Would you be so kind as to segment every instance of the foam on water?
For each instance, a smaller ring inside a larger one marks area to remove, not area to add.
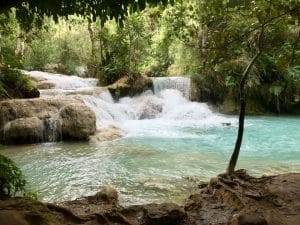
[[[155,135],[154,136],[160,135],[172,137],[185,135],[180,129],[189,126],[203,126],[201,127],[221,126],[225,123],[235,123],[237,120],[215,113],[209,109],[208,105],[204,103],[191,102],[183,97],[181,93],[177,90],[166,89],[161,91],[158,95],[155,95],[150,91],[140,96],[132,98],[127,97],[120,99],[119,103],[114,103],[108,91],[106,91],[99,95],[88,96],[88,95],[82,97],[86,105],[90,107],[95,112],[97,120],[97,127],[109,126],[111,125],[116,126],[127,132],[127,136]],[[160,128],[164,126],[164,130]]]
[[[70,76],[59,74],[50,73],[38,71],[23,71],[29,76],[38,79],[43,79],[50,82],[54,84],[56,89],[65,89],[65,90],[69,89],[73,89],[87,87],[93,87],[97,86],[98,80],[94,78],[81,78],[77,76]]]

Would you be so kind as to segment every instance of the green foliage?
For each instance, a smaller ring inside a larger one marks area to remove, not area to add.
[[[109,65],[102,68],[101,74],[98,75],[99,80],[101,85],[107,85],[111,84],[115,82],[120,78],[126,74],[126,72],[119,69],[115,67],[109,67],[112,65]]]
[[[42,39],[35,39],[30,43],[31,47],[25,52],[23,62],[25,69],[32,70],[44,70],[45,66],[48,64],[54,63],[53,54],[54,50],[54,46],[53,46]]]
[[[2,63],[26,69],[45,70],[53,68],[52,72],[58,72],[68,74],[78,74],[77,67],[87,68],[86,76],[93,77],[98,77],[102,85],[110,84],[122,76],[134,73],[141,73],[149,76],[192,75],[198,81],[204,100],[212,99],[217,102],[222,102],[229,92],[238,96],[238,87],[243,70],[255,53],[258,34],[261,25],[265,23],[265,33],[263,41],[263,53],[254,66],[246,85],[248,96],[258,99],[268,107],[276,109],[275,105],[284,105],[297,99],[299,95],[299,81],[293,78],[298,74],[297,66],[300,62],[299,2],[295,1],[225,1],[221,0],[205,1],[200,0],[184,1],[179,0],[171,5],[168,1],[147,1],[151,3],[146,6],[145,1],[124,1],[120,4],[113,1],[88,2],[68,1],[46,3],[31,0],[16,10],[16,15],[12,12],[9,17],[0,16],[1,37],[0,52]],[[16,17],[23,18],[35,26],[24,26],[17,23]],[[163,2],[154,8],[148,7],[159,2]],[[69,8],[60,8],[61,4],[66,4]],[[74,12],[81,16],[68,16]],[[38,23],[38,19],[43,19],[43,23]],[[112,6],[115,11],[108,11]],[[110,20],[113,16],[117,21]],[[31,10],[36,6],[36,10]]]
[[[0,84],[0,99],[10,98],[8,97],[10,97],[8,93],[4,87],[3,83],[1,81]]]
[[[20,57],[16,56],[15,51],[18,33],[18,25],[15,17],[13,13],[10,13],[6,15],[0,13],[0,40],[1,38],[0,47],[0,63],[12,66],[13,67],[17,67],[21,68],[22,66],[21,60]]]
[[[0,66],[0,91],[2,98],[13,97],[26,98],[39,97],[39,93],[36,87],[35,86],[28,77],[18,70],[14,69],[12,69],[6,66],[2,66],[1,68]]]
[[[291,68],[294,68],[295,62],[299,62],[299,55],[297,54],[300,46],[297,44],[299,39],[299,33],[295,32],[299,27],[300,6],[298,1],[273,1],[271,2],[259,0],[253,1],[228,1],[216,0],[214,1],[202,1],[198,8],[207,10],[199,10],[200,13],[201,27],[198,38],[200,45],[202,76],[201,88],[206,90],[206,94],[221,102],[230,93],[236,93],[237,97],[239,94],[238,88],[242,74],[247,65],[256,52],[256,46],[258,34],[261,26],[265,26],[265,31],[263,39],[263,53],[254,66],[246,83],[248,96],[254,98],[273,111],[280,111],[280,106],[289,105],[297,94],[299,85],[290,75]]]
[[[147,3],[150,5],[156,5],[161,4],[165,5],[169,2],[173,2],[173,0],[170,1],[166,0],[143,0],[135,1],[137,0],[114,1],[107,0],[101,1],[91,1],[69,0],[55,0],[51,1],[35,0],[27,0],[22,4],[18,1],[7,1],[0,5],[0,13],[7,11],[10,7],[15,6],[17,9],[17,17],[23,25],[23,27],[27,27],[35,21],[39,22],[42,21],[45,16],[52,17],[57,22],[61,16],[66,18],[70,15],[80,15],[84,17],[92,17],[94,21],[98,18],[104,23],[106,20],[114,18],[119,22],[122,23],[128,12],[128,8],[132,12],[145,9]]]
[[[22,172],[13,161],[6,157],[0,154],[0,196],[14,196],[17,194],[25,194],[25,189],[26,181],[22,173]]]

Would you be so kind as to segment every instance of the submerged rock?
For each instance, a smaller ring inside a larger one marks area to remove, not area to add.
[[[161,103],[157,103],[149,101],[145,101],[142,106],[142,110],[139,119],[151,119],[155,118],[158,114],[162,112],[163,108],[163,105]]]
[[[119,129],[115,127],[103,127],[105,128],[101,128],[97,129],[95,134],[89,137],[90,142],[93,143],[105,141],[112,141],[120,138],[123,136],[123,132]]]
[[[96,131],[96,120],[95,113],[88,108],[82,101],[73,98],[63,97],[45,98],[29,99],[25,100],[23,99],[0,101],[0,143],[9,144],[32,143],[51,141],[61,141],[53,137],[78,140],[86,139]]]

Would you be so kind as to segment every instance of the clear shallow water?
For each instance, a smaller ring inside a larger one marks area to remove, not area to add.
[[[159,118],[148,120],[126,120],[122,125],[130,130],[125,138],[116,141],[93,144],[85,143],[50,143],[33,145],[1,147],[1,152],[15,160],[27,176],[30,187],[38,192],[41,200],[54,202],[72,199],[97,192],[102,186],[109,185],[114,186],[119,191],[121,203],[125,205],[142,203],[170,201],[180,203],[198,183],[192,180],[206,180],[225,170],[236,138],[237,124],[233,122],[231,126],[224,126],[217,124],[209,126],[202,121]],[[245,168],[253,175],[272,174],[290,172],[300,172],[300,117],[246,117],[245,135],[237,168]],[[223,117],[229,121],[237,121],[231,117]]]
[[[81,98],[96,114],[98,128],[113,126],[122,130],[125,137],[116,141],[92,144],[88,143],[49,143],[33,145],[0,147],[2,153],[12,158],[24,171],[31,189],[38,192],[40,199],[44,201],[57,202],[94,194],[106,185],[114,186],[120,194],[120,200],[123,205],[137,204],[153,202],[172,202],[181,203],[197,185],[198,180],[207,180],[211,177],[224,172],[233,149],[237,131],[237,118],[213,113],[205,103],[189,102],[188,96],[190,85],[188,78],[160,78],[154,81],[155,93],[147,91],[140,96],[133,98],[124,98],[115,104],[108,91],[101,93],[96,92],[89,95],[81,95],[81,88],[94,88],[96,84],[96,79],[87,79],[40,72],[27,72],[32,76],[42,77],[55,84],[56,94],[63,95],[71,90],[77,98]],[[290,172],[300,172],[300,117],[247,117],[245,127],[245,135],[237,168],[245,168],[253,175],[272,174]],[[42,92],[43,95],[53,94],[53,90]],[[231,123],[231,126],[223,126],[222,123]],[[79,87],[80,91],[75,95]]]

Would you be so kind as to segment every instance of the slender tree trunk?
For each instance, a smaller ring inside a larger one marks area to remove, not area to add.
[[[104,50],[103,45],[103,37],[102,28],[102,24],[100,20],[99,27],[99,54],[100,52],[99,57],[99,61],[101,66],[102,66],[105,64],[103,63],[105,58],[104,59],[103,50]]]
[[[95,36],[94,31],[92,27],[92,19],[90,18],[88,18],[88,29],[91,42],[91,62],[89,68],[90,66],[89,70],[89,74],[93,76],[95,76],[96,68],[95,70],[96,64],[96,49]]]
[[[300,37],[300,27],[297,27],[296,30],[297,35],[294,42],[292,46],[292,51],[290,63],[290,66],[293,66],[295,61],[295,57],[296,49],[299,43]]]
[[[245,92],[245,84],[251,70],[254,64],[261,54],[262,52],[262,39],[264,31],[264,25],[263,25],[260,32],[258,39],[257,48],[257,52],[256,54],[251,60],[244,71],[240,83],[239,87],[240,97],[240,105],[239,124],[238,133],[233,153],[229,162],[228,169],[227,167],[226,174],[228,175],[232,174],[234,172],[237,162],[243,137],[244,127],[245,111],[246,107]]]
[[[2,52],[2,47],[0,43],[0,64],[5,62],[4,61],[4,60]],[[0,40],[2,40],[2,36],[0,32]]]

